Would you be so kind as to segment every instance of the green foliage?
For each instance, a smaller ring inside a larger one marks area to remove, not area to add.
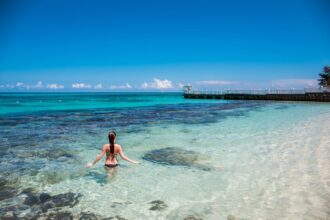
[[[319,83],[318,82],[319,86],[324,87],[329,87],[330,85],[330,66],[324,66],[323,71],[324,72],[319,73],[320,78],[319,81],[318,79]]]

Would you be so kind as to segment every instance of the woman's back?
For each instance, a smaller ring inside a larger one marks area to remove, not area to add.
[[[114,144],[114,153],[111,153],[110,144],[105,144],[106,146],[105,145],[106,151],[106,159],[105,164],[114,164],[112,165],[118,164],[117,155],[118,152],[119,154],[119,150],[120,146],[118,144]]]

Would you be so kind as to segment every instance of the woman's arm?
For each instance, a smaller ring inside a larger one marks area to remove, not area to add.
[[[91,167],[95,164],[100,160],[101,160],[101,159],[104,155],[106,151],[106,145],[104,145],[100,153],[93,162],[91,162],[86,165],[87,167]]]
[[[119,154],[122,159],[135,164],[140,164],[138,163],[140,162],[136,161],[130,159],[126,156],[124,154],[120,145],[119,146],[119,153],[118,151]]]

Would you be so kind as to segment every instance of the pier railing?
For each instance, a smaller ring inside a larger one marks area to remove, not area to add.
[[[317,93],[322,93],[326,92],[326,90],[319,88],[308,88],[304,89],[261,89],[239,90],[196,90],[184,91],[184,94],[206,95],[216,95],[235,94],[244,94],[257,95],[278,94],[296,94]]]

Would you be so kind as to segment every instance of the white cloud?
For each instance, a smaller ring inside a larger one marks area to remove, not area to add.
[[[231,81],[227,81],[219,80],[221,81],[215,80],[212,80],[208,81],[197,81],[196,84],[201,85],[227,85],[238,84],[238,82]]]
[[[145,82],[141,84],[141,88],[144,89],[173,89],[174,87],[172,83],[172,81],[166,79],[162,80],[160,80],[156,78],[152,81],[154,82],[148,82],[150,83]]]
[[[64,86],[56,83],[52,84],[47,84],[46,88],[51,89],[64,89]]]
[[[17,82],[16,85],[16,87],[23,87],[24,85],[24,83],[22,82]]]
[[[172,82],[168,80],[164,79],[166,80],[160,80],[155,78],[153,84],[154,87],[158,89],[168,89],[173,88]]]
[[[124,84],[126,85],[118,85],[120,86],[114,85],[112,85],[108,88],[113,89],[130,89],[133,87],[128,83]]]
[[[29,89],[33,87],[22,82],[17,82],[15,86],[16,88],[23,89]]]
[[[94,89],[102,89],[103,87],[103,85],[102,84],[98,84],[94,86]]]
[[[126,83],[126,87],[130,89],[133,87],[129,84],[127,83]]]
[[[60,84],[56,84],[58,83],[44,85],[42,81],[38,81],[37,84],[31,85],[26,84],[22,82],[17,82],[17,83],[13,85],[13,84],[0,85],[0,88],[15,89],[13,88],[20,89],[28,89],[26,90],[35,89],[39,89],[43,88],[52,89],[64,89],[64,86]]]
[[[84,83],[74,83],[73,85],[72,83],[72,88],[79,89],[90,89],[91,87],[91,85]]]

